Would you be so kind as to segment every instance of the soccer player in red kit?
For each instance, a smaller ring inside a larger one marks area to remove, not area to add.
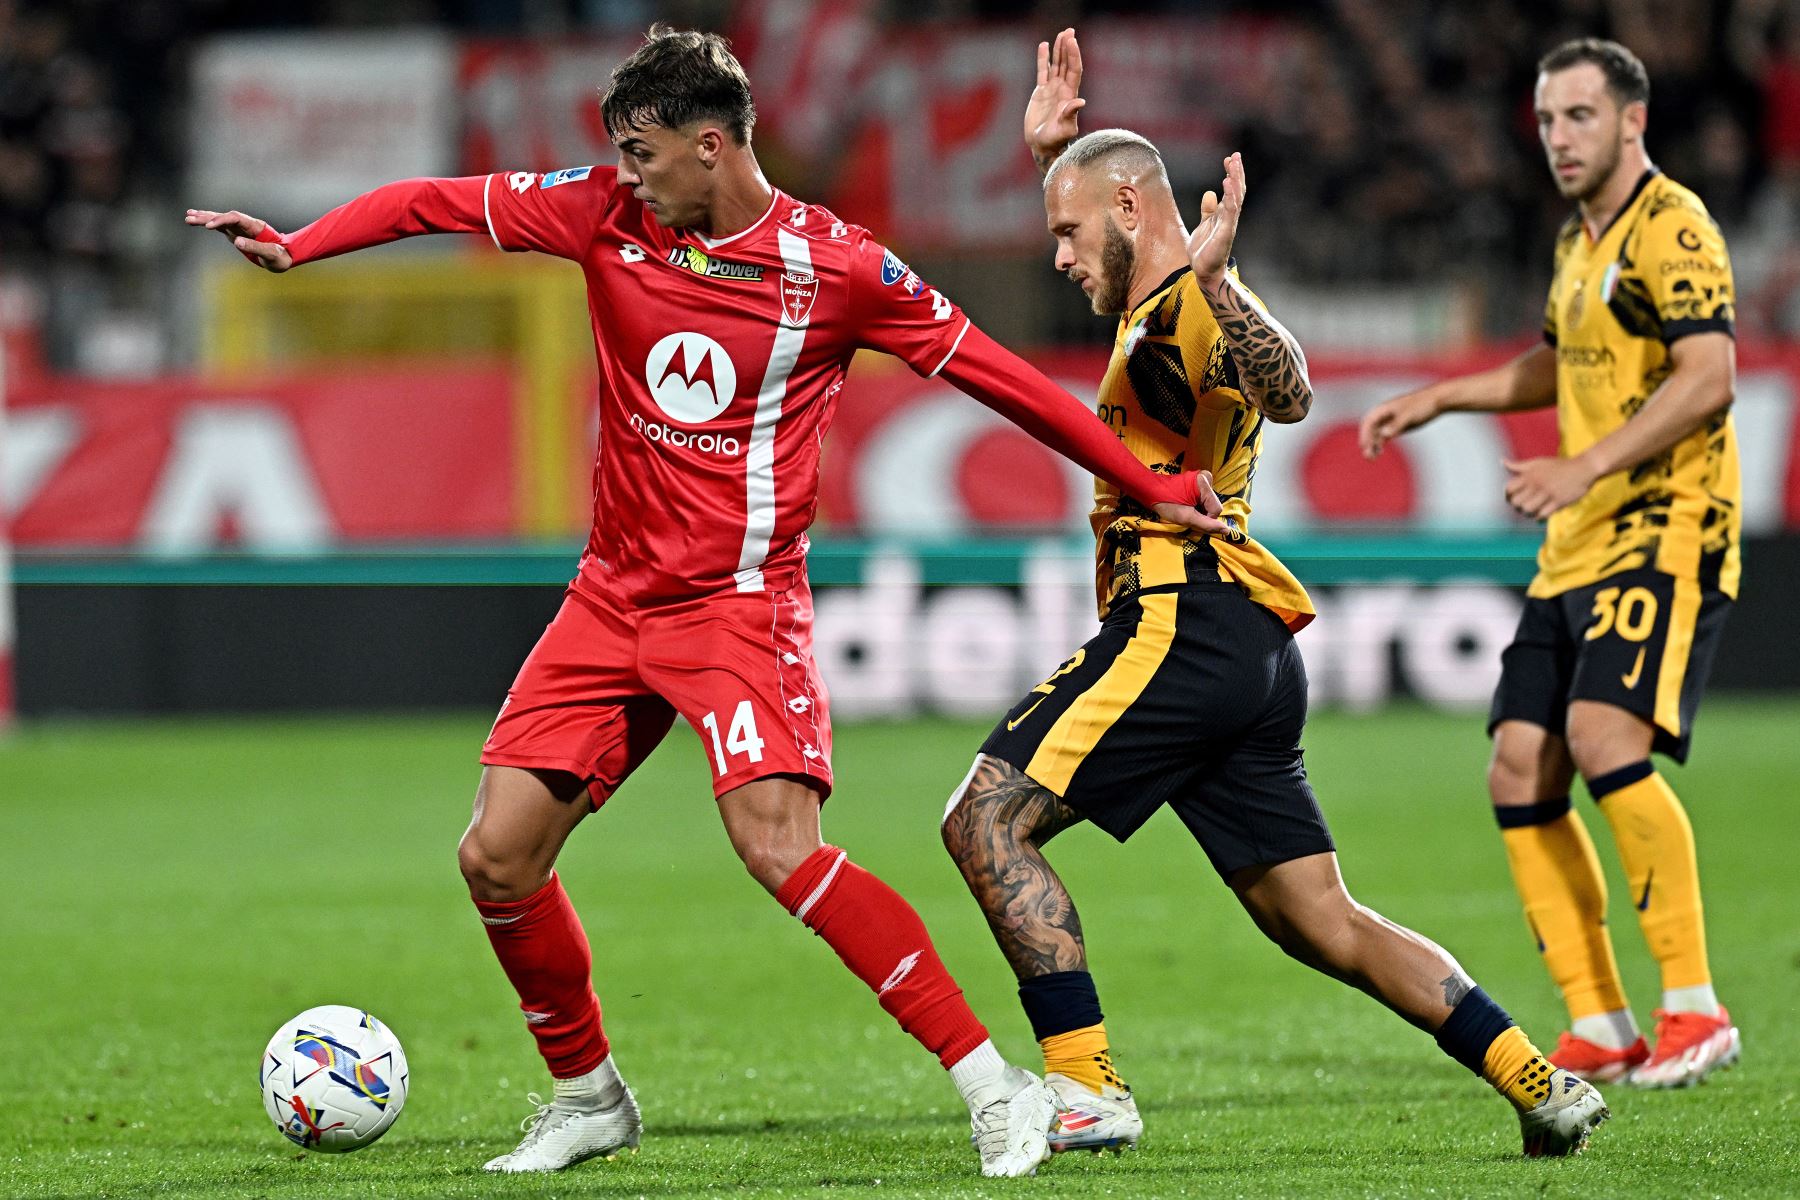
[[[832,785],[827,697],[812,656],[805,531],[815,513],[820,449],[852,354],[862,347],[891,352],[924,376],[937,374],[1170,519],[1217,533],[1215,498],[1195,477],[1154,475],[1084,406],[974,328],[959,308],[858,227],[768,185],[749,145],[755,113],[746,76],[720,37],[657,27],[613,76],[601,107],[620,165],[405,181],[378,188],[288,235],[242,213],[189,210],[187,223],[224,232],[251,262],[272,271],[419,233],[476,233],[511,251],[534,250],[580,262],[586,276],[599,365],[600,432],[591,538],[560,610],[520,670],[480,757],[485,766],[459,859],[477,909],[556,1084],[519,1148],[486,1164],[491,1171],[548,1171],[638,1145],[640,1112],[613,1061],[592,984],[589,942],[552,866],[581,818],[605,803],[682,714],[701,736],[726,832],[752,876],[833,949],[899,1024],[941,1059],[967,1104],[984,1175],[1029,1175],[1045,1159],[1056,1099],[1040,1080],[1000,1058],[907,902],[820,837],[819,810]]]

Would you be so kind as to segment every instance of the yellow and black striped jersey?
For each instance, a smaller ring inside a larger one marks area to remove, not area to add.
[[[1160,520],[1105,480],[1096,479],[1096,504],[1090,519],[1097,537],[1097,589],[1101,615],[1140,588],[1229,579],[1296,631],[1313,618],[1314,610],[1304,589],[1275,556],[1248,536],[1251,487],[1260,455],[1264,418],[1238,391],[1236,369],[1212,313],[1190,269],[1181,268],[1121,319],[1112,356],[1099,390],[1099,413],[1137,458],[1158,474],[1210,469],[1223,506],[1222,517],[1238,532],[1237,538],[1209,537]]]
[[[1556,351],[1560,454],[1577,456],[1637,413],[1673,370],[1669,348],[1683,336],[1705,332],[1733,333],[1733,276],[1723,237],[1696,195],[1652,168],[1640,181],[1635,194],[1596,240],[1575,216],[1559,234],[1545,317],[1544,337]],[[1649,567],[1736,595],[1740,570],[1741,488],[1734,422],[1726,411],[1660,456],[1599,480],[1583,498],[1551,516],[1530,595],[1547,598],[1632,568]]]

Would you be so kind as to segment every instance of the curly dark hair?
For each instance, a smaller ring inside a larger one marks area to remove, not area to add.
[[[717,120],[740,146],[748,144],[756,113],[746,72],[730,50],[728,40],[716,34],[677,30],[660,21],[649,29],[644,44],[613,71],[601,104],[602,117],[611,136],[656,126],[674,130],[700,120]]]

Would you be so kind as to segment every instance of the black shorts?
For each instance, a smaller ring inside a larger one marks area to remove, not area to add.
[[[1504,720],[1523,720],[1564,736],[1568,703],[1575,700],[1602,701],[1642,716],[1656,725],[1653,750],[1685,764],[1690,749],[1692,725],[1732,601],[1721,591],[1650,569],[1636,569],[1548,598],[1529,598],[1514,639],[1503,653],[1501,678],[1490,710],[1489,733]]]
[[[1334,850],[1335,846],[1305,774],[1300,739],[1306,718],[1307,678],[1295,638],[1272,613],[1249,600],[1234,583],[1215,583],[1148,589],[1116,604],[1097,633],[1054,674],[1024,697],[990,734],[981,752],[1011,764],[1101,829],[1123,842],[1166,802],[1179,815],[1220,874]]]

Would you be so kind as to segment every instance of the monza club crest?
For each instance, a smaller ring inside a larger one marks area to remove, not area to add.
[[[796,327],[806,324],[818,292],[818,281],[815,275],[784,272],[779,283],[783,322]]]

